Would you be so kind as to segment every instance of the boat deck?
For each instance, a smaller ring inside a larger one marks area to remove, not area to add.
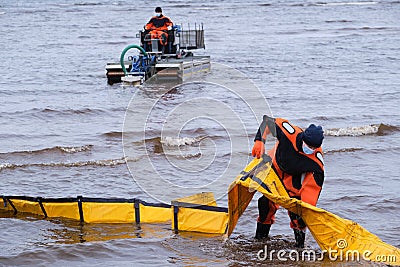
[[[177,79],[183,82],[185,80],[190,77],[194,74],[201,72],[210,71],[210,56],[187,56],[187,57],[179,59],[175,57],[167,57],[158,59],[156,64],[152,68],[151,75],[137,72],[131,73],[128,72],[128,76],[136,76],[140,75],[144,76],[146,80],[156,74],[158,79]],[[120,63],[107,63],[106,68],[106,73],[109,85],[110,84],[118,83],[122,82],[121,78],[125,76]],[[132,65],[132,62],[126,61],[124,63],[127,70],[131,69]]]

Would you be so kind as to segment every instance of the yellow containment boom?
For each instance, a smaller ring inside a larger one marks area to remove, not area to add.
[[[225,233],[228,225],[229,216],[228,215],[228,208],[218,207],[214,197],[213,193],[200,193],[191,196],[174,200],[171,203],[174,208],[174,219],[172,222],[172,228],[176,231],[186,231],[219,234],[221,235]]]
[[[272,201],[290,211],[302,216],[308,228],[324,253],[333,252],[340,256],[345,260],[347,255],[350,260],[357,260],[357,254],[361,260],[370,260],[376,262],[382,262],[393,265],[400,265],[400,249],[386,243],[353,221],[341,218],[336,215],[322,209],[313,206],[300,200],[289,197],[280,180],[271,166],[271,159],[266,155],[261,159],[255,159],[247,165],[247,166],[230,186],[228,195],[229,203],[229,218],[228,235],[231,234],[239,218],[243,213],[250,202],[255,192],[258,191]]]
[[[160,203],[149,203],[136,198],[132,199],[114,198],[110,199],[98,198],[90,198],[79,196],[75,198],[48,198],[20,196],[0,196],[0,211],[4,211],[15,214],[20,213],[36,214],[45,218],[51,218],[60,217],[77,220],[83,223],[163,223],[172,222],[172,228],[175,232],[182,231],[188,231],[217,234],[221,235],[225,233],[228,225],[228,217],[227,208],[222,208],[217,206],[213,193],[200,193],[190,196],[172,201],[171,205]]]
[[[44,218],[64,217],[65,218],[78,220],[88,223],[129,223],[133,222],[140,223],[156,223],[169,221],[171,218],[172,209],[171,205],[154,203],[148,203],[139,199],[134,199],[112,198],[108,199],[102,198],[90,198],[79,196],[75,198],[48,198],[21,196],[1,196],[0,201],[0,210],[4,210],[12,212],[15,214],[20,213],[29,213],[44,216]]]

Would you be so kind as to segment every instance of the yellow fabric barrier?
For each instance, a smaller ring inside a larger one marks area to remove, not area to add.
[[[147,223],[162,223],[170,221],[172,217],[172,208],[170,207],[156,206],[151,206],[143,204],[140,204],[140,222]]]
[[[177,214],[177,229],[180,231],[186,231],[206,233],[219,234],[224,234],[227,228],[229,217],[227,213],[223,211],[210,210],[206,210],[182,207],[177,207],[179,210]],[[171,228],[176,229],[174,220]]]
[[[7,204],[7,201],[2,198],[0,198],[0,209],[3,211],[13,211],[13,208],[9,205],[11,204]]]
[[[38,214],[42,214],[42,211],[39,204],[40,203],[28,201],[16,199],[17,200],[13,200],[12,202],[15,208],[20,212]]]
[[[88,223],[130,223],[135,222],[135,216],[134,203],[106,203],[86,202],[82,203],[84,221]]]
[[[10,211],[14,211],[14,208],[18,210],[19,212],[28,213],[38,214],[42,214],[41,209],[39,205],[39,203],[35,202],[27,201],[18,199],[14,199],[11,203],[8,203],[7,207],[3,209]],[[0,204],[3,208],[4,206],[4,201],[5,200],[1,199]]]
[[[62,217],[71,219],[80,220],[80,218],[78,206],[76,202],[66,203],[58,203],[54,202],[54,203],[50,202],[48,203],[44,202],[43,205],[46,211],[48,217]]]
[[[191,231],[207,233],[215,233],[222,234],[225,232],[228,221],[227,208],[216,208],[216,202],[212,193],[201,193],[174,201],[177,206],[176,213],[174,213],[174,207],[170,205],[154,203],[147,203],[138,199],[109,199],[85,198],[80,196],[76,198],[67,198],[51,199],[27,197],[22,196],[18,197],[4,197],[0,198],[0,210],[10,211],[16,213],[28,213],[50,217],[62,217],[77,220],[88,223],[164,223],[172,221],[173,229],[183,231]]]
[[[228,190],[228,204],[229,222],[227,235],[230,236],[234,229],[240,217],[244,212],[251,201],[253,197],[256,190],[251,190],[247,187],[243,186],[236,182],[246,176],[252,175],[256,172],[258,168],[263,166],[265,162],[259,162],[254,160],[249,163],[241,173],[229,187]]]
[[[227,227],[229,218],[226,208],[219,208],[212,192],[203,192],[190,196],[174,200],[172,202],[174,214],[174,220],[172,220],[172,228],[176,231],[186,231],[217,234],[225,234]]]
[[[200,205],[215,206],[216,208],[217,204],[214,195],[212,192],[203,192],[201,193],[200,193],[185,197],[177,199],[176,199],[173,201],[180,202],[195,204]]]
[[[231,234],[236,224],[238,219],[243,213],[249,202],[249,198],[253,196],[255,190],[260,192],[269,199],[290,211],[302,216],[308,228],[323,251],[340,251],[345,255],[356,252],[371,261],[380,262],[387,260],[385,263],[396,265],[400,265],[400,249],[391,245],[385,243],[377,237],[353,221],[341,218],[338,216],[329,212],[288,196],[286,192],[282,190],[283,186],[276,174],[270,166],[268,159],[254,159],[236,179],[231,185],[228,195],[229,201],[229,213],[230,217],[228,234]],[[244,203],[240,204],[244,199]]]

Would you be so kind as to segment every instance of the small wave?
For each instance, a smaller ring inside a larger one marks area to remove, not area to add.
[[[173,8],[189,8],[193,7],[193,5],[187,4],[171,4],[173,5],[169,5],[168,7]]]
[[[319,6],[338,6],[355,5],[374,5],[379,3],[375,1],[366,1],[364,2],[333,2],[329,3],[325,2],[318,2],[314,4],[310,4],[312,5]]]
[[[90,151],[93,146],[94,145],[83,145],[85,146],[71,147],[61,147],[57,146],[56,148],[64,152],[69,153],[75,153],[87,151]]]
[[[296,7],[302,7],[306,6],[306,4],[300,3],[294,3],[296,4],[292,4],[289,6]]]
[[[200,152],[196,153],[192,153],[184,154],[175,155],[177,154],[169,154],[166,156],[181,160],[187,160],[194,159],[202,157],[202,153]]]
[[[104,41],[100,43],[99,41],[99,44],[116,45],[125,45],[126,43],[127,42],[119,41]],[[132,39],[132,36],[122,36],[122,38],[127,39]]]
[[[88,114],[92,113],[96,115],[97,115],[103,112],[102,110],[88,108],[76,109],[57,110],[48,108],[44,108],[46,109],[41,110],[41,112],[46,113],[51,113],[63,115],[68,114],[76,115],[83,114]]]
[[[188,154],[184,156],[185,159],[198,158],[202,156],[202,155],[199,151],[198,153],[192,154]]]
[[[340,153],[353,152],[363,150],[363,148],[340,148],[342,149],[326,150],[325,149],[324,154],[331,154]]]
[[[379,125],[374,124],[372,125],[361,126],[355,127],[351,127],[335,129],[330,129],[326,130],[325,134],[328,136],[356,136],[369,135],[373,135],[375,134],[380,136],[389,134],[393,132],[399,131],[399,127],[388,125],[383,124],[379,124]]]
[[[5,112],[5,114],[10,115],[24,115],[26,114],[34,116],[43,116],[43,115],[47,117],[52,115],[56,116],[75,115],[99,115],[105,112],[104,110],[98,109],[87,108],[77,109],[64,109],[44,108],[35,108],[28,110],[24,110],[9,112]]]
[[[150,143],[159,144],[161,140],[161,138],[159,137],[152,137],[154,138],[149,138],[145,139],[145,141],[146,143]],[[132,142],[135,144],[140,144],[144,141],[139,141],[137,142]]]
[[[75,6],[91,6],[102,5],[102,3],[86,2],[82,2],[80,3],[74,3]]]
[[[111,132],[103,133],[102,136],[110,138],[122,138],[123,133],[118,131],[113,131]]]
[[[194,129],[194,133],[196,134],[205,135],[207,133],[207,129],[201,127],[199,128]]]
[[[169,146],[180,146],[191,145],[200,141],[205,138],[203,137],[197,137],[193,138],[189,137],[178,138],[168,137],[164,137],[159,141],[163,144]]]
[[[396,213],[399,208],[399,204],[398,206],[399,201],[399,197],[389,198],[383,197],[379,199],[374,199],[368,206],[371,211],[382,211],[383,209],[392,211],[392,212]]]
[[[197,10],[204,10],[205,11],[218,9],[218,7],[196,7],[192,9]]]
[[[42,163],[20,164],[12,164],[8,163],[0,164],[0,172],[4,169],[15,169],[19,168],[38,167],[74,167],[95,166],[114,166],[124,164],[126,163],[126,160],[124,156],[123,158],[117,159],[98,160],[94,161],[70,162],[72,163],[66,162],[46,163]]]
[[[347,120],[348,118],[349,117],[339,116],[315,116],[311,118],[311,121],[312,120],[319,121],[323,121],[340,120]],[[298,118],[301,120],[306,122],[310,121],[310,120],[309,118],[303,117],[305,118]]]
[[[336,202],[340,203],[344,201],[357,201],[368,202],[374,199],[367,195],[355,195],[351,196],[347,195],[345,196],[341,196],[335,199]]]
[[[380,124],[378,130],[377,134],[381,136],[382,135],[384,135],[399,131],[400,129],[400,128],[395,126],[383,124]]]
[[[342,19],[344,20],[327,20],[324,22],[329,23],[349,23],[354,21],[348,20]]]
[[[379,127],[375,125],[366,125],[368,126],[351,127],[335,129],[326,130],[325,135],[330,136],[358,136],[376,134],[378,131]]]
[[[362,27],[348,27],[337,29],[340,31],[366,31],[383,30],[388,30],[392,28],[388,27],[373,27],[366,26]]]
[[[46,148],[38,150],[15,151],[14,152],[0,153],[0,155],[22,155],[26,154],[33,155],[39,155],[51,153],[70,153],[70,154],[82,152],[89,151],[92,149],[93,145],[84,145],[82,146],[73,146],[69,147],[63,146],[58,146],[50,148]]]
[[[336,198],[336,201],[350,201],[357,200],[363,197],[366,197],[364,196],[349,196],[345,195],[347,196],[343,196]]]

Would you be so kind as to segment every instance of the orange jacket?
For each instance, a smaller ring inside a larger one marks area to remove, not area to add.
[[[304,131],[298,127],[291,124],[287,120],[280,118],[276,118],[275,121],[276,125],[281,129],[283,133],[290,141],[293,145],[293,149],[300,154],[312,160],[316,163],[317,163],[323,172],[324,168],[324,164],[323,161],[322,148],[320,147],[314,150],[314,153],[310,154],[306,154],[302,151],[301,151],[297,148],[296,141],[297,135]]]
[[[146,24],[145,29],[148,30],[159,30],[163,31],[164,30],[168,30],[168,27],[173,25],[173,23],[170,18],[167,17],[163,15],[162,15],[159,17],[155,16],[151,18],[149,22]]]

